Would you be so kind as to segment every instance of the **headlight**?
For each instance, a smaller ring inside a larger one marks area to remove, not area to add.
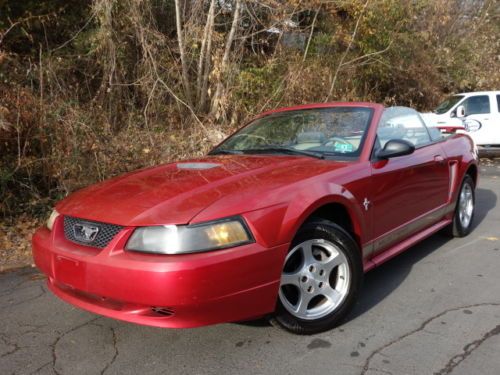
[[[59,213],[54,209],[51,214],[46,223],[47,228],[50,230],[52,230],[54,223],[56,219],[59,215]]]
[[[254,241],[243,219],[238,217],[200,224],[181,226],[169,225],[161,226],[141,227],[136,229],[128,241],[125,248],[129,250],[152,253],[163,254],[177,254],[199,252],[207,251],[242,245]]]

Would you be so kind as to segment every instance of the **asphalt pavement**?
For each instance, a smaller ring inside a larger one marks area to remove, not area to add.
[[[44,277],[34,269],[27,268],[0,274],[0,374],[302,374],[394,374],[452,374],[457,375],[500,374],[500,205],[500,167],[493,165],[484,168],[477,191],[477,208],[473,231],[467,238],[451,239],[437,234],[366,275],[364,289],[357,307],[342,326],[328,332],[312,336],[295,336],[270,326],[263,321],[227,324],[187,330],[175,330],[144,327],[97,316],[73,307],[53,296],[46,288]]]

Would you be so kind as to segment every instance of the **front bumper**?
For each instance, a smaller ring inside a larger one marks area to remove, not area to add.
[[[274,310],[278,291],[282,264],[289,244],[268,248],[255,243],[229,249],[196,254],[174,255],[160,255],[136,253],[122,250],[134,228],[125,228],[102,250],[83,246],[67,241],[63,236],[62,217],[58,217],[52,231],[42,227],[34,234],[32,242],[34,260],[38,268],[47,275],[49,288],[63,300],[82,309],[113,318],[140,324],[162,327],[183,328],[250,319],[264,315]]]

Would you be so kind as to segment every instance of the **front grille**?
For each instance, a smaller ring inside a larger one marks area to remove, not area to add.
[[[87,246],[98,248],[105,248],[109,243],[123,228],[122,226],[86,220],[67,216],[64,216],[64,230],[65,238],[70,241],[76,243]],[[77,237],[77,233],[75,227],[79,226],[84,225],[90,226],[93,228],[98,228],[98,232],[92,240],[85,239]]]

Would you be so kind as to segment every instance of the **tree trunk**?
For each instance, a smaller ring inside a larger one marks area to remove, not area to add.
[[[225,50],[221,64],[220,69],[220,75],[212,102],[211,114],[215,115],[219,106],[220,98],[222,94],[223,88],[222,80],[225,79],[230,52],[231,48],[238,26],[239,17],[240,13],[241,2],[240,0],[236,0],[236,2],[232,24],[226,43]]]
[[[204,30],[204,34],[202,42],[198,64],[197,75],[197,83],[196,87],[197,93],[196,97],[198,101],[197,105],[198,111],[204,108],[206,97],[206,88],[205,77],[208,81],[208,72],[209,72],[212,41],[213,26],[214,22],[215,0],[211,0],[207,19]]]
[[[189,82],[188,67],[187,68],[185,49],[183,36],[181,14],[180,5],[179,0],[175,0],[176,22],[177,37],[178,43],[181,62],[182,72],[182,79],[186,97],[188,103],[192,106],[192,99],[190,86]]]

